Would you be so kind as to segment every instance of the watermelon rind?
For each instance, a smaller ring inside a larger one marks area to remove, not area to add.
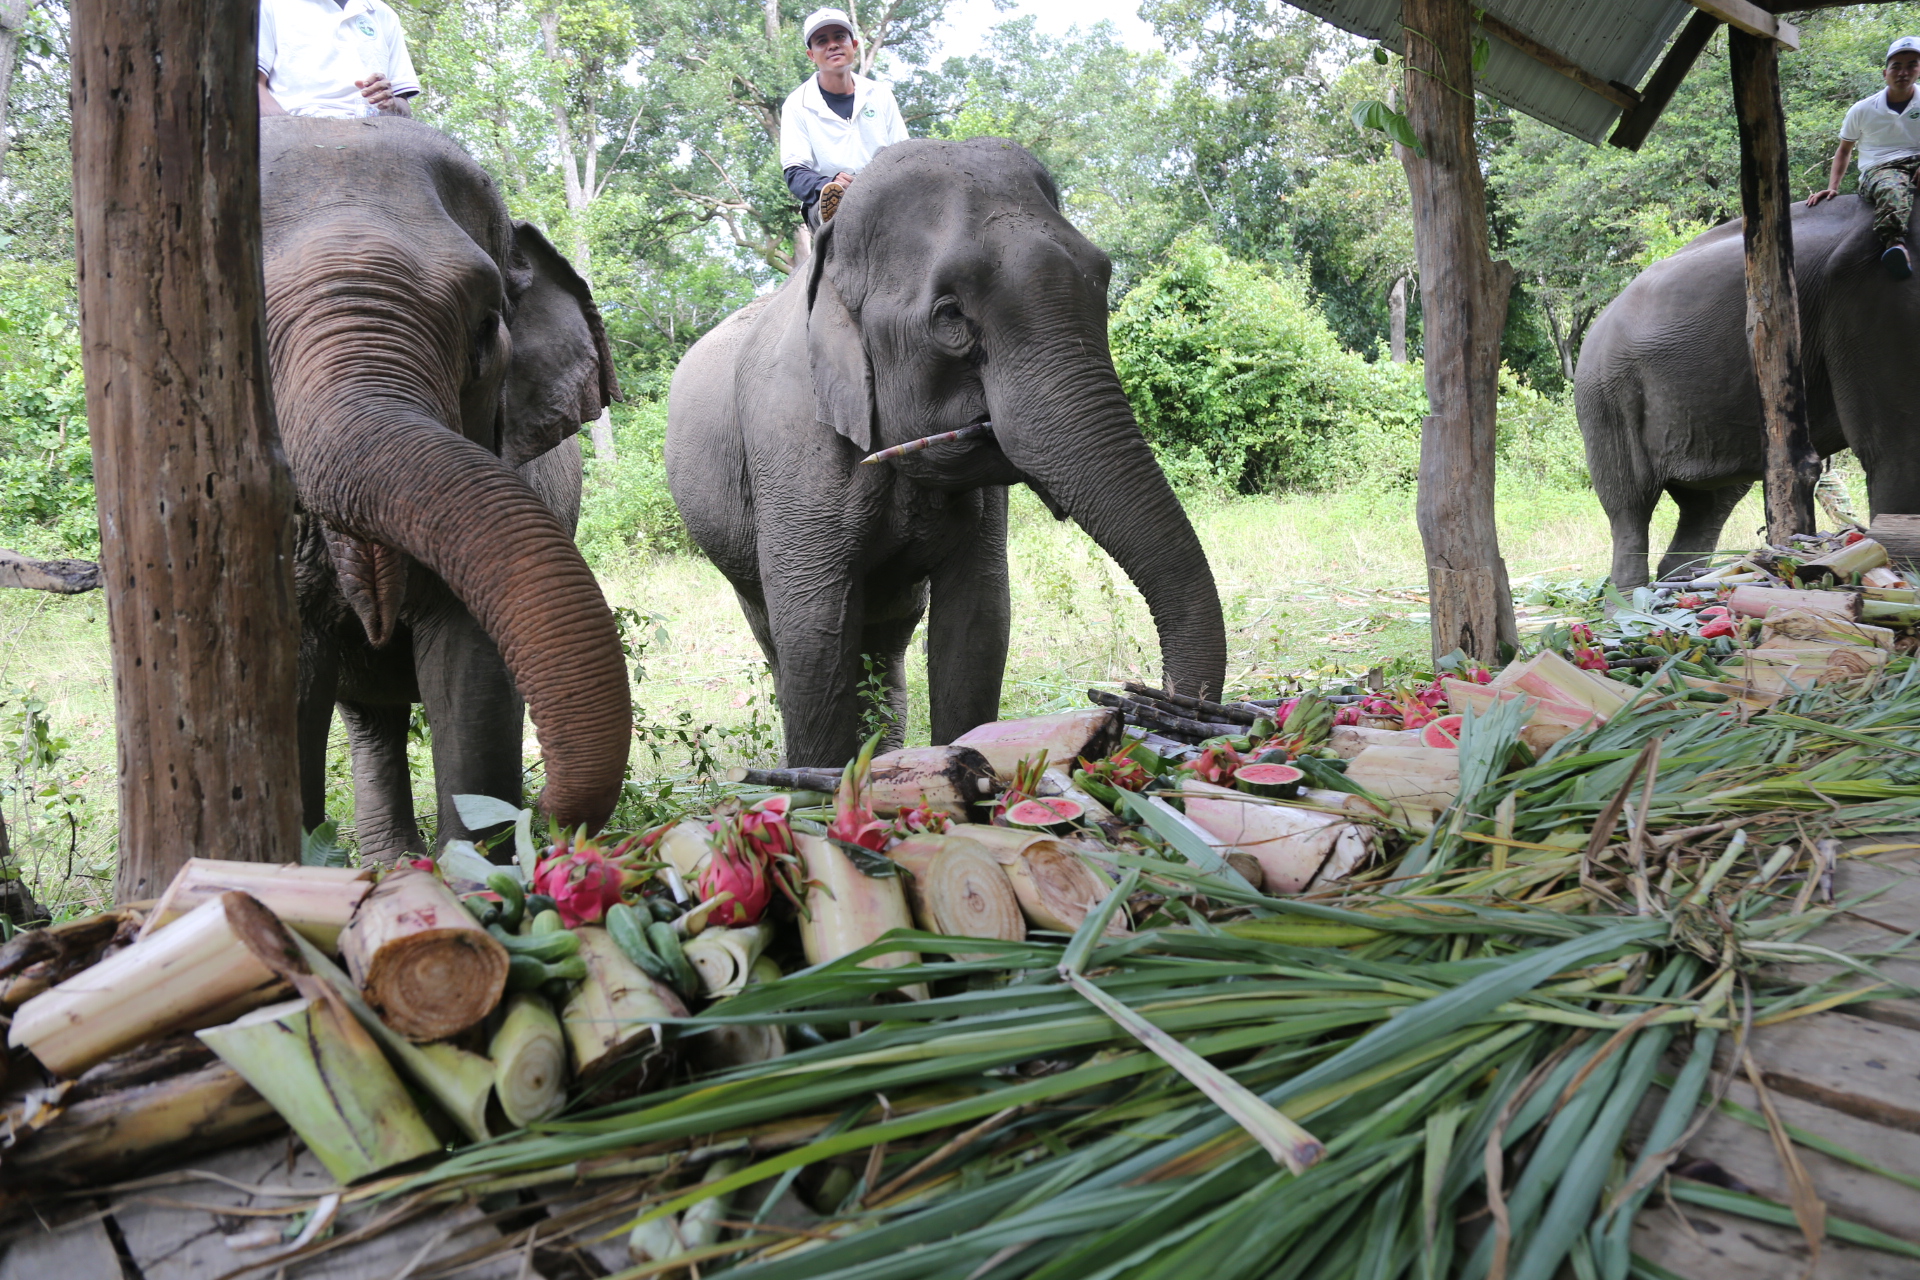
[[[1242,790],[1253,795],[1272,798],[1289,798],[1297,796],[1306,777],[1304,770],[1293,766],[1276,763],[1254,763],[1241,766],[1236,772],[1234,782]]]
[[[1073,800],[1058,797],[1043,799],[1028,799],[1009,807],[1003,815],[1009,825],[1049,830],[1071,823],[1082,815],[1083,807]]]
[[[1446,749],[1457,749],[1464,722],[1460,714],[1453,714],[1435,718],[1422,728],[1421,744],[1426,747]]]

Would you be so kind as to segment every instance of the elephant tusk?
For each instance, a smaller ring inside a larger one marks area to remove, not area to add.
[[[957,441],[991,434],[993,429],[991,421],[982,421],[962,428],[917,439],[875,452],[862,459],[861,465],[873,464],[889,460],[951,441]]]

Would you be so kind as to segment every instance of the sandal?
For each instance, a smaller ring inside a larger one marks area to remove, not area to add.
[[[1880,260],[1889,277],[1894,280],[1901,281],[1908,279],[1914,274],[1907,248],[1903,245],[1897,244],[1885,250]]]

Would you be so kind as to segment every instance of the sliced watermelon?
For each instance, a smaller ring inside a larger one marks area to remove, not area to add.
[[[1253,763],[1242,765],[1234,775],[1235,784],[1242,790],[1257,796],[1280,798],[1291,798],[1298,794],[1307,774],[1299,768],[1279,763]]]
[[[1421,745],[1432,748],[1457,749],[1460,744],[1460,736],[1463,730],[1463,715],[1451,714],[1436,718],[1422,728]]]
[[[1082,806],[1075,801],[1061,797],[1026,799],[1008,808],[1003,815],[1008,825],[1052,830],[1079,819],[1083,812]]]

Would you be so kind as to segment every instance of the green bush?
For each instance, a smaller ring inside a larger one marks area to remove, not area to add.
[[[33,554],[97,557],[99,542],[79,337],[75,321],[74,286],[70,266],[0,262],[0,543]]]
[[[636,399],[612,408],[616,460],[609,462],[593,457],[589,446],[578,542],[588,563],[597,569],[625,558],[692,549],[693,545],[667,488],[664,459],[666,404],[663,398]]]
[[[1110,323],[1110,342],[1117,371],[1143,429],[1175,487],[1186,493],[1249,493],[1413,485],[1418,477],[1420,425],[1426,410],[1423,366],[1369,359],[1343,347],[1310,296],[1304,275],[1236,259],[1197,233],[1175,243],[1165,264],[1127,294]],[[1570,401],[1544,396],[1504,369],[1501,381],[1499,466],[1545,483],[1582,487],[1587,479]]]

